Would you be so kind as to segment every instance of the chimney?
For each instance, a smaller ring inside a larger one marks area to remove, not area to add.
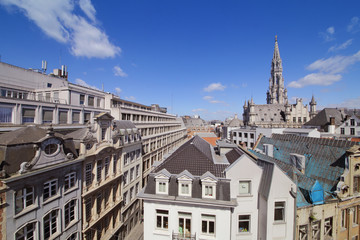
[[[330,117],[330,124],[328,128],[328,132],[334,134],[335,132],[335,117]]]
[[[293,166],[297,168],[298,170],[304,174],[305,172],[305,157],[306,156],[293,153],[290,153],[290,161],[292,165]]]

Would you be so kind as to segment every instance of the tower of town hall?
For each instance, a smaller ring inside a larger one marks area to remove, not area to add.
[[[271,64],[271,72],[269,80],[269,88],[266,94],[266,100],[267,104],[259,105],[254,103],[253,99],[246,101],[243,107],[243,120],[245,125],[263,127],[301,127],[306,122],[316,115],[316,103],[313,95],[310,104],[310,109],[308,109],[308,104],[304,105],[302,99],[298,98],[295,104],[289,104],[287,93],[284,82],[282,61],[280,54],[277,37],[276,35],[273,57]]]

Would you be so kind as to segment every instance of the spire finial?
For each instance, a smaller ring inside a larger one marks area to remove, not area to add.
[[[277,35],[275,35],[275,42],[277,42]]]

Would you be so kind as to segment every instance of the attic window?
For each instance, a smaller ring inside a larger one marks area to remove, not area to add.
[[[46,145],[44,150],[47,155],[49,155],[53,154],[57,151],[58,145],[56,144],[48,144],[47,147]]]

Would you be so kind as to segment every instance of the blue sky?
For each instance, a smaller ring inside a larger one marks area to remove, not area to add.
[[[1,61],[25,68],[41,68],[41,60],[48,60],[48,73],[64,64],[68,66],[69,81],[101,89],[103,84],[105,91],[117,94],[122,98],[148,105],[155,103],[168,108],[169,113],[184,115],[198,114],[205,119],[223,119],[243,112],[242,107],[246,99],[253,97],[255,104],[265,104],[275,35],[277,35],[284,70],[283,74],[291,103],[299,96],[307,104],[314,93],[319,108],[328,107],[359,107],[360,103],[360,1],[258,1],[168,0],[109,0],[105,1],[75,0],[0,0],[0,49]]]

